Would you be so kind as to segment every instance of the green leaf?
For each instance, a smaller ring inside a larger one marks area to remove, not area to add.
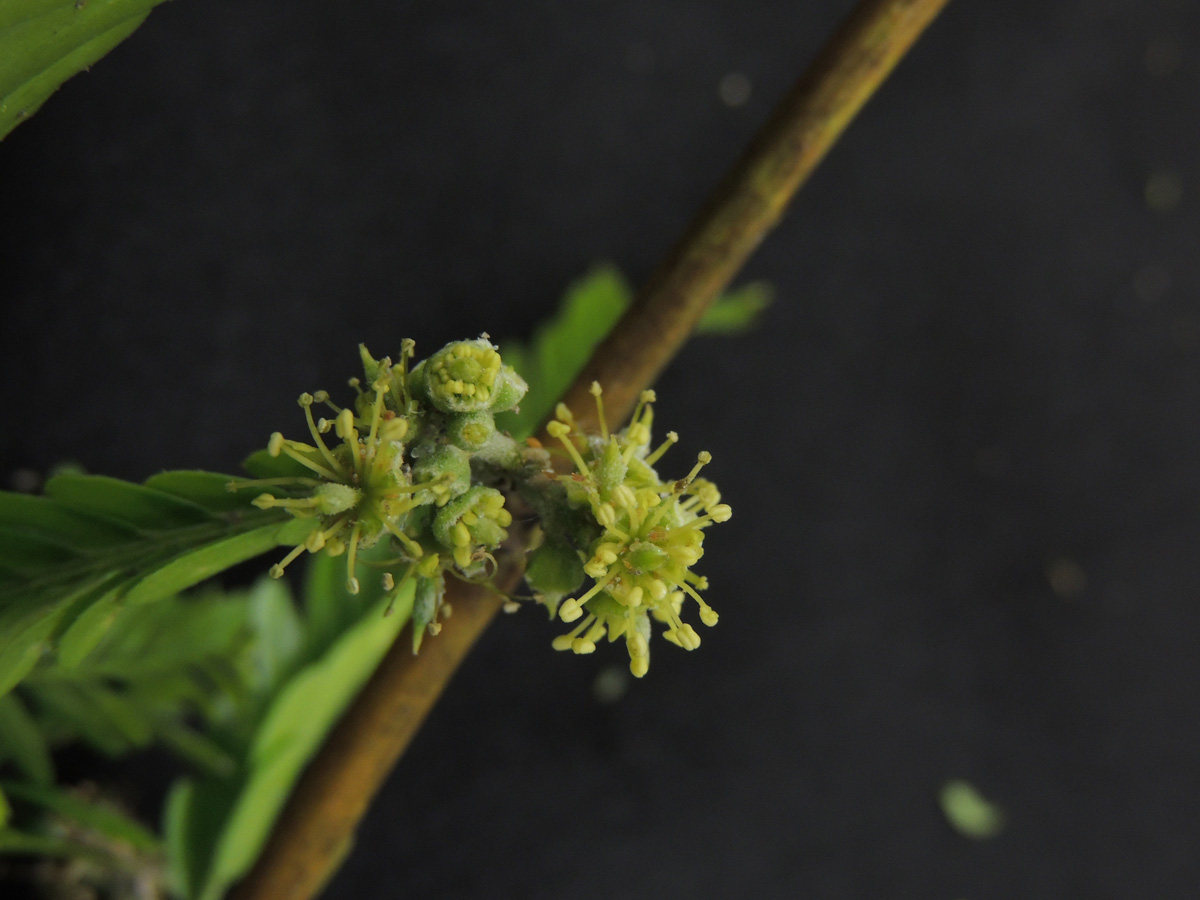
[[[312,521],[296,520],[279,510],[260,510],[251,504],[254,494],[226,492],[229,476],[200,472],[168,472],[153,477],[147,485],[73,473],[56,476],[48,482],[44,498],[0,492],[0,697],[25,676],[47,650],[62,647],[61,665],[77,665],[98,643],[124,607],[166,597],[281,544],[298,542],[314,526]]]
[[[12,828],[0,827],[0,855],[33,855],[86,860],[106,868],[113,866],[115,862],[109,855],[83,843],[47,835],[29,833]]]
[[[11,818],[12,810],[2,789],[0,789],[0,832],[6,830],[8,823]]]
[[[54,769],[46,741],[37,724],[19,699],[11,694],[0,698],[0,760],[11,760],[15,767],[33,782],[41,784],[53,783]]]
[[[261,449],[251,454],[243,462],[243,466],[250,475],[257,479],[290,478],[312,478],[314,472],[284,453],[273,457],[265,449]],[[253,491],[252,496],[256,496],[261,490]],[[248,486],[245,491],[251,491]],[[238,491],[239,495],[244,492]]]
[[[766,282],[753,282],[736,289],[718,299],[704,314],[697,326],[696,333],[730,336],[741,334],[757,326],[762,312],[770,305],[774,298],[774,288]]]
[[[84,551],[111,546],[130,540],[131,529],[112,525],[67,509],[46,497],[0,491],[0,525],[10,530],[18,529],[44,536]]]
[[[271,579],[261,579],[252,590],[249,599],[251,624],[257,638],[254,658],[255,686],[262,695],[271,693],[294,668],[304,643],[304,628],[285,583]]]
[[[939,802],[948,822],[962,835],[977,840],[989,839],[996,836],[1004,829],[1005,817],[1001,810],[982,796],[972,784],[963,780],[950,780],[939,791]]]
[[[231,512],[247,509],[247,501],[262,493],[261,489],[249,494],[228,489],[230,485],[239,483],[244,480],[212,472],[193,470],[171,470],[153,476],[144,483],[146,487],[189,501],[210,511]]]
[[[99,2],[76,0],[6,0],[0,7],[0,140],[35,111],[63,82],[96,62],[132,33],[160,0],[106,0]]]
[[[65,610],[77,601],[99,600],[112,582],[111,576],[101,575],[66,588],[64,593],[12,590],[0,590],[0,696],[6,693],[33,668],[46,650]]]
[[[503,413],[496,416],[497,426],[507,430],[519,439],[529,436],[551,413],[554,405],[586,363],[596,345],[608,334],[632,300],[632,289],[616,268],[610,265],[599,265],[570,286],[556,314],[537,329],[528,348],[513,342],[502,343],[500,352],[506,364],[513,365],[529,384],[530,389],[521,402],[519,412]]]
[[[279,545],[282,526],[277,522],[181,553],[140,580],[130,589],[125,599],[130,604],[142,603],[170,596],[195,585],[239,563],[256,557]],[[306,525],[310,527],[318,523],[314,520]]]
[[[35,785],[23,782],[3,781],[0,785],[12,798],[41,807],[59,816],[84,826],[140,851],[151,853],[161,852],[162,845],[158,838],[138,822],[109,805],[86,802],[73,794],[51,786]]]
[[[76,682],[40,682],[30,684],[27,689],[37,711],[38,718],[47,729],[70,734],[78,734],[98,751],[110,757],[115,757],[127,752],[135,746],[129,739],[127,732],[128,722],[119,725],[110,719],[110,710],[96,704],[96,696],[99,691],[95,686]]]
[[[58,641],[56,665],[63,668],[72,668],[90,653],[109,631],[125,606],[122,590],[118,587],[108,589],[102,597],[87,604],[85,609],[63,630]]]
[[[500,353],[506,364],[512,365],[531,386],[518,411],[496,415],[496,425],[519,439],[527,438],[551,415],[554,405],[582,370],[596,347],[608,334],[632,302],[635,292],[615,267],[606,264],[596,266],[570,286],[555,315],[537,329],[528,345],[512,341],[502,342]],[[733,335],[751,328],[771,300],[773,291],[769,285],[759,282],[744,286],[718,299],[701,320],[697,331],[710,334]]]
[[[54,476],[45,485],[45,494],[66,509],[89,514],[114,523],[152,532],[198,524],[211,520],[213,514],[195,503],[155,489],[105,476],[72,474]]]
[[[297,778],[346,707],[378,665],[411,615],[412,584],[400,587],[390,614],[384,615],[391,600],[383,595],[380,579],[367,576],[372,552],[365,553],[358,570],[363,589],[357,597],[346,593],[345,560],[313,557],[306,589],[306,635],[301,645],[295,632],[283,638],[281,646],[266,646],[261,670],[285,671],[296,665],[293,675],[269,689],[253,727],[246,732],[242,743],[242,767],[235,778],[188,779],[178,783],[171,793],[166,824],[171,869],[183,895],[200,900],[215,900],[253,864]],[[274,628],[280,620],[279,611],[263,610],[255,619],[262,628]],[[275,600],[260,600],[267,607]]]

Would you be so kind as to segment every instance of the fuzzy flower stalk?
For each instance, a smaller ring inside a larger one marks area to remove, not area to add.
[[[664,624],[663,638],[688,651],[698,648],[701,636],[683,618],[686,605],[696,604],[702,624],[714,626],[719,616],[701,596],[708,581],[691,570],[702,556],[705,531],[712,523],[728,521],[732,512],[713,483],[698,476],[712,456],[702,451],[690,472],[681,479],[664,481],[653,468],[679,437],[671,431],[657,448],[651,448],[654,392],[645,390],[627,428],[611,433],[605,419],[600,384],[592,384],[601,431],[597,436],[581,433],[570,411],[561,403],[546,430],[560,444],[574,470],[550,476],[557,490],[548,494],[563,501],[555,505],[529,498],[542,513],[545,542],[530,555],[526,578],[540,600],[573,629],[554,640],[553,648],[583,654],[594,652],[597,640],[624,638],[633,675],[643,677],[649,669],[651,619]],[[587,578],[593,583],[580,591]]]

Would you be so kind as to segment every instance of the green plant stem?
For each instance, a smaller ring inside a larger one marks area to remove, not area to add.
[[[779,220],[789,202],[854,117],[949,0],[863,0],[829,41],[809,68],[779,104],[688,229],[641,290],[630,309],[594,353],[588,365],[563,399],[584,428],[595,428],[595,407],[588,390],[594,380],[603,385],[606,414],[615,422],[631,411],[641,391],[653,383],[695,329],[695,325],[742,267],[749,256]]]
[[[650,385],[686,340],[698,321],[782,213],[790,199],[866,101],[948,0],[866,0],[856,9],[768,121],[744,155],[564,398],[583,423],[595,410],[587,388],[594,379],[604,384],[606,413],[615,422],[628,417],[641,391]],[[249,876],[231,893],[232,900],[307,900],[318,893],[346,853],[360,817],[465,655],[499,609],[500,599],[487,589],[451,581],[447,595],[455,611],[438,638],[426,641],[419,656],[412,656],[406,638],[399,639],[304,774],[285,809],[267,847]],[[511,590],[520,576],[519,561],[513,560],[496,579],[500,590]]]

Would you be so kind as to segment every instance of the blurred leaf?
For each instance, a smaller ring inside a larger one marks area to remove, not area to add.
[[[291,672],[304,643],[304,627],[285,583],[272,579],[260,579],[249,597],[249,613],[253,631],[257,637],[254,658],[255,687],[260,693],[269,694]]]
[[[537,329],[528,345],[507,342],[501,344],[500,353],[506,363],[514,366],[529,384],[529,391],[521,402],[519,412],[503,413],[496,416],[497,426],[510,432],[519,439],[531,435],[553,410],[554,405],[586,363],[596,345],[608,334],[632,300],[632,289],[615,267],[600,264],[570,286],[556,314]]]
[[[132,33],[160,0],[106,0],[99,2],[76,0],[6,0],[0,6],[0,140],[35,111],[66,80],[89,67]]]
[[[63,818],[93,830],[109,838],[144,852],[157,853],[162,850],[162,844],[156,836],[135,820],[108,804],[88,802],[72,793],[52,786],[36,785],[21,782],[3,781],[0,786],[12,798],[38,806]]]
[[[774,297],[774,291],[771,285],[765,282],[754,282],[743,286],[719,298],[706,312],[697,325],[696,333],[730,336],[741,334],[757,326],[762,312],[770,305]]]
[[[168,597],[195,585],[239,563],[263,554],[281,543],[281,531],[286,530],[289,535],[297,534],[296,524],[309,531],[319,523],[314,519],[309,521],[297,520],[280,525],[276,522],[186,551],[171,559],[140,579],[126,596],[126,603],[135,604]],[[302,533],[295,538],[297,543],[304,538]]]
[[[51,783],[54,779],[54,771],[47,743],[37,724],[19,699],[11,694],[0,698],[0,761],[9,760],[31,781],[42,784]]]
[[[633,301],[633,289],[616,268],[610,265],[598,265],[570,286],[555,315],[539,327],[528,344],[511,341],[502,342],[500,352],[505,363],[514,367],[527,381],[530,388],[517,411],[496,415],[496,425],[519,439],[529,437],[551,414],[555,404],[586,364],[596,346],[605,338]],[[744,286],[718,299],[705,315],[697,329],[698,333],[734,335],[752,328],[773,297],[769,284],[758,282]]]
[[[49,856],[54,857],[88,860],[100,866],[109,867],[113,865],[113,858],[107,854],[83,843],[47,835],[29,833],[8,827],[0,827],[0,854]]]
[[[174,786],[168,804],[165,833],[175,882],[184,897],[215,900],[253,864],[297,778],[351,700],[362,687],[411,615],[412,583],[402,587],[393,601],[384,595],[380,578],[369,577],[372,553],[366,553],[358,570],[363,589],[356,597],[345,592],[345,560],[313,556],[306,585],[304,641],[271,599],[258,599],[264,608],[252,616],[258,628],[273,629],[283,618],[286,635],[274,646],[266,635],[254,644],[261,656],[256,664],[260,672],[293,673],[287,679],[265,678],[260,683],[266,692],[258,716],[240,743],[241,769],[231,778],[184,779]],[[390,615],[384,614],[390,602],[394,602]]]
[[[2,789],[0,789],[0,831],[5,830],[11,817],[12,810]]]
[[[210,592],[193,597],[173,597],[154,604],[113,607],[108,628],[82,655],[72,652],[67,660],[49,653],[21,687],[44,734],[57,742],[82,739],[104,754],[117,755],[157,740],[205,771],[229,775],[236,767],[236,762],[220,744],[190,726],[189,721],[197,716],[209,725],[226,723],[239,701],[252,693],[252,668],[248,659],[252,634],[251,613],[253,591],[226,595]]]
[[[961,835],[978,840],[993,838],[1004,829],[1005,819],[1002,811],[983,797],[972,784],[963,780],[950,780],[939,791],[939,803],[948,821]]]
[[[283,543],[313,527],[311,522],[293,519],[278,510],[262,511],[250,504],[256,492],[229,493],[224,487],[230,477],[200,471],[157,474],[145,485],[74,473],[55,476],[47,484],[44,498],[0,492],[0,697],[26,675],[44,654],[62,643],[61,664],[72,666],[94,649],[125,606],[164,598]]]

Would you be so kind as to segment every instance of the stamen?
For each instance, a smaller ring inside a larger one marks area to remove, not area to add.
[[[354,423],[354,416],[350,408],[345,408],[338,416],[336,424],[337,433],[342,439],[350,453],[354,470],[361,480],[363,476],[363,467],[358,440],[359,435]]]
[[[636,423],[646,405],[650,403],[656,402],[656,396],[653,390],[648,389],[641,392],[638,402],[630,419],[631,423]]]
[[[287,566],[302,554],[305,550],[304,544],[299,544],[292,549],[280,562],[271,567],[268,574],[274,579],[278,579],[282,577]]]
[[[581,475],[590,476],[591,470],[584,461],[577,447],[568,437],[568,430],[565,424],[557,422],[551,422],[547,427],[547,431],[552,437],[556,437],[563,445],[572,459]],[[561,426],[555,429],[555,425]]]
[[[561,635],[555,638],[552,642],[552,648],[559,651],[570,649],[574,641],[583,631],[587,627],[597,619],[594,615],[590,614],[567,634]]]
[[[377,444],[377,439],[383,406],[383,398],[387,388],[386,384],[382,379],[378,379],[374,386],[376,396],[372,408],[372,418],[367,441],[367,452],[366,465],[371,465],[376,458]]]
[[[283,453],[320,475],[325,479],[331,481],[339,481],[339,476],[322,466],[310,460],[291,447],[289,442],[285,442],[282,448]],[[272,455],[278,456],[278,453]]]
[[[314,487],[323,483],[319,480],[305,477],[278,477],[280,478],[233,480],[226,483],[226,491],[235,492],[243,488],[269,486],[287,486],[296,485],[308,487]]]
[[[672,431],[667,433],[665,442],[644,459],[645,464],[651,466],[659,460],[662,456],[674,443],[678,442],[679,438],[676,432]]]
[[[711,454],[707,451],[701,451],[698,455],[696,464],[691,471],[685,478],[675,482],[674,489],[674,493],[683,493],[695,478],[704,466],[711,462]]]
[[[319,451],[330,465],[332,469],[344,477],[346,473],[324,442],[319,429],[313,418],[311,407],[315,397],[306,393],[300,396],[299,405],[303,408],[309,428]]]
[[[414,540],[406,534],[391,521],[385,519],[384,524],[388,531],[398,539],[409,553],[413,559],[420,559],[424,554],[423,548]]]
[[[353,595],[358,595],[360,586],[358,579],[354,576],[357,551],[361,532],[361,523],[356,523],[351,532],[348,548],[347,561],[348,578],[346,583],[347,591]]]
[[[573,431],[575,427],[575,421],[572,413],[565,403],[559,402],[556,407],[555,415],[558,420],[568,425]]]
[[[589,391],[595,399],[599,424],[601,432],[601,436],[604,441],[609,440],[609,433],[604,412],[602,397],[602,389],[598,381],[593,381]]]
[[[574,621],[582,612],[582,606],[595,595],[607,587],[619,573],[614,567],[600,580],[595,583],[592,588],[578,599],[570,598],[563,602],[559,612],[562,620],[566,622]]]

